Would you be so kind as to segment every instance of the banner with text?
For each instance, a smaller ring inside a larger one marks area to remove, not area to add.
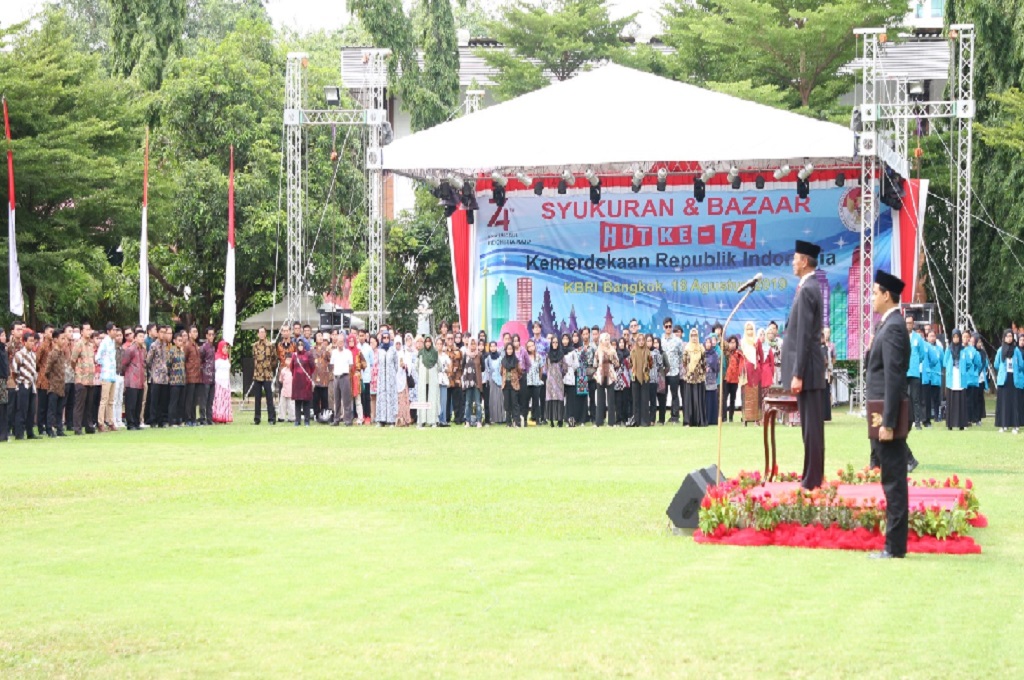
[[[531,321],[540,321],[544,335],[596,325],[616,336],[635,318],[644,332],[661,332],[662,319],[670,317],[687,332],[695,326],[705,338],[715,321],[724,321],[738,299],[737,289],[759,271],[765,275],[727,332],[741,334],[743,323],[752,319],[760,329],[773,320],[785,324],[797,281],[790,267],[796,239],[814,242],[822,248],[816,280],[824,295],[823,320],[830,328],[839,358],[859,357],[857,295],[860,254],[859,241],[860,188],[813,189],[807,198],[800,199],[793,190],[709,192],[701,203],[688,191],[630,194],[606,193],[600,202],[592,205],[588,193],[556,196],[510,195],[503,209],[484,203],[477,219],[473,290],[477,299],[473,315],[492,338],[505,331],[525,333]],[[893,221],[888,207],[878,216],[873,267],[890,268]]]

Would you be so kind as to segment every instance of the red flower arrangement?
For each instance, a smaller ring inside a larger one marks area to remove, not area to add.
[[[857,472],[849,465],[846,470],[839,470],[836,479],[824,482],[820,488],[808,491],[799,487],[777,491],[776,495],[764,487],[761,473],[741,471],[738,476],[709,488],[701,504],[695,541],[750,545],[787,545],[849,549],[878,549],[884,539],[886,508],[885,499],[866,494],[840,495],[840,486],[880,483],[880,470],[866,468]],[[952,506],[949,493],[937,492],[938,501],[913,505],[910,509],[910,551],[915,552],[980,552],[980,547],[967,535],[972,527],[987,526],[985,519],[978,511],[979,504],[972,482],[955,475],[941,482],[934,479],[911,481],[914,486],[936,489],[961,489]],[[800,480],[798,473],[783,473],[778,476],[780,482],[795,482]]]

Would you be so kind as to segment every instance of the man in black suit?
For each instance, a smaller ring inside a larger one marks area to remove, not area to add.
[[[823,324],[823,305],[821,289],[814,276],[821,247],[798,239],[793,259],[793,272],[800,280],[789,315],[782,351],[782,385],[788,386],[797,397],[804,448],[803,489],[814,489],[822,484],[824,473],[824,397],[822,393],[826,389],[824,356],[821,350],[821,336]]]
[[[895,434],[901,402],[907,395],[907,372],[911,351],[909,335],[898,310],[900,297],[905,285],[901,280],[879,269],[875,276],[871,302],[873,311],[881,316],[881,321],[877,328],[866,359],[866,399],[884,401],[877,440],[871,439],[872,458],[880,461],[883,488],[887,504],[885,550],[872,554],[873,558],[903,558],[906,552],[909,519],[907,470],[909,453],[906,439],[896,439]]]

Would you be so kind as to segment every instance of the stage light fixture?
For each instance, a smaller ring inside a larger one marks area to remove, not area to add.
[[[783,179],[790,174],[791,170],[790,165],[783,165],[774,171],[773,175],[774,179],[778,181]]]
[[[600,177],[592,169],[588,169],[585,173],[585,177],[591,186],[599,186],[601,182]]]
[[[712,167],[708,167],[703,170],[701,175],[701,179],[705,184],[713,179],[717,173]]]
[[[326,105],[329,107],[335,107],[340,105],[340,88],[337,86],[325,86],[324,89]]]
[[[564,178],[559,180],[557,186],[557,192],[560,196],[566,194],[567,190],[567,183]]]
[[[838,172],[835,178],[835,187],[844,187],[846,178],[844,172]]]
[[[812,173],[814,169],[813,164],[807,163],[798,173],[798,178],[801,180],[808,180]]]
[[[798,179],[796,183],[797,193],[800,199],[806,199],[809,195],[809,189],[810,191],[809,182],[805,179]]]
[[[705,193],[706,187],[705,182],[699,177],[694,180],[693,188],[694,198],[699,202],[703,202],[705,197]]]
[[[497,180],[492,181],[492,196],[495,203],[499,209],[503,208],[506,202],[506,194],[505,185]]]
[[[475,189],[475,182],[471,179],[466,179],[462,186],[462,205],[468,210],[478,210],[479,206],[476,198]]]
[[[440,186],[441,182],[440,178],[436,176],[431,175],[426,177],[425,181],[428,186],[431,190],[436,189]]]
[[[601,181],[599,176],[592,170],[588,169],[585,174],[585,176],[590,185],[589,194],[591,202],[596,205],[601,202]]]
[[[632,191],[637,194],[642,188],[643,182],[645,177],[645,173],[638,169],[633,174],[631,185]]]
[[[533,184],[533,179],[522,171],[516,173],[516,177],[518,181],[526,187],[531,187]]]
[[[493,183],[503,187],[507,186],[508,178],[501,174],[496,171],[492,173],[491,177]]]
[[[736,166],[730,166],[728,173],[728,178],[730,182],[734,181],[739,175],[739,172]]]
[[[760,174],[755,177],[755,187],[759,190],[764,189],[765,183],[765,178]]]
[[[657,173],[657,180],[656,187],[657,191],[662,192],[666,191],[667,184],[667,180],[668,172],[666,168],[660,168]]]
[[[561,174],[562,180],[566,183],[567,187],[575,185],[576,179],[572,173],[568,170],[564,170]]]
[[[543,180],[537,178],[533,186],[533,190],[536,196],[541,196],[544,189],[544,185]]]

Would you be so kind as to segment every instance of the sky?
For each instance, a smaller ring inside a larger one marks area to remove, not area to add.
[[[276,27],[286,26],[302,31],[324,28],[339,27],[346,23],[349,15],[346,0],[267,0],[266,7]],[[638,19],[638,33],[644,36],[661,34],[659,12],[665,0],[608,0],[614,19],[632,12],[640,12]],[[0,0],[0,24],[5,26],[26,19],[42,7],[46,0]],[[474,0],[486,8],[496,8],[505,4],[504,0]]]

